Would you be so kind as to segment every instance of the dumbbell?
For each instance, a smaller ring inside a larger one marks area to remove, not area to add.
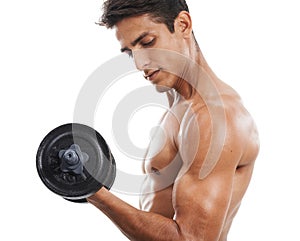
[[[73,202],[82,203],[87,202],[86,198],[94,194],[99,190],[104,187],[109,190],[113,185],[116,175],[116,163],[108,145],[102,136],[95,130],[89,126],[77,123],[68,123],[60,126],[54,129],[47,134],[42,141],[39,146],[36,157],[36,163],[37,171],[41,180],[49,190],[69,201]]]

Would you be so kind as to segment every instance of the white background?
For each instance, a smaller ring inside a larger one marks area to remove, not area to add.
[[[102,63],[119,54],[119,45],[115,39],[113,31],[109,31],[94,24],[100,15],[101,1],[65,0],[43,1],[45,0],[7,1],[0,2],[0,99],[1,123],[0,127],[1,171],[0,177],[1,193],[0,215],[1,223],[0,240],[126,240],[123,236],[107,218],[90,205],[79,205],[68,202],[48,191],[40,181],[35,168],[35,156],[38,145],[46,133],[58,125],[72,121],[75,102],[81,87],[90,74]],[[245,104],[254,117],[259,128],[261,140],[261,149],[252,181],[229,235],[229,241],[300,240],[299,227],[299,149],[300,119],[299,110],[300,98],[298,84],[300,77],[299,71],[300,41],[299,26],[300,20],[298,0],[258,0],[246,1],[230,0],[226,1],[216,0],[204,1],[188,0],[193,19],[195,33],[202,50],[212,68],[220,78],[234,87],[242,96]],[[115,194],[137,207],[137,197],[116,193]],[[101,132],[109,128],[100,124],[98,130]],[[124,94],[120,88],[115,96],[121,96]],[[134,90],[136,81],[128,82]],[[111,141],[111,149],[117,149]],[[140,125],[130,125],[140,129]]]

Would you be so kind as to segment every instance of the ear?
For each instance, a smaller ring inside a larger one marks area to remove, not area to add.
[[[175,27],[175,32],[182,34],[184,38],[190,38],[192,35],[192,22],[191,17],[189,13],[185,11],[181,11],[178,15],[176,19],[175,20],[174,29]]]

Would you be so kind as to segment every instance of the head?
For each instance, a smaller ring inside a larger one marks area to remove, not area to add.
[[[189,57],[199,49],[192,30],[192,22],[189,14],[189,10],[185,0],[107,0],[103,6],[103,14],[100,20],[99,24],[116,30],[116,35],[121,45],[121,51],[133,55],[138,69],[143,70],[146,78],[154,82],[154,76],[157,80],[162,79],[171,81],[173,83],[159,83],[169,87],[173,87],[176,76],[165,76],[168,74],[163,72],[163,67],[158,63],[156,67],[147,55],[136,55],[137,50],[154,48],[174,51]],[[161,74],[160,78],[156,75]],[[159,59],[163,62],[162,58]],[[153,72],[159,70],[159,72]],[[152,65],[150,66],[150,61]]]
[[[147,14],[151,17],[152,20],[158,23],[164,23],[172,34],[174,31],[174,22],[176,18],[181,11],[189,12],[189,10],[185,0],[128,0],[107,0],[103,5],[103,14],[100,20],[100,24],[104,25],[108,28],[112,28],[119,22],[125,18]]]

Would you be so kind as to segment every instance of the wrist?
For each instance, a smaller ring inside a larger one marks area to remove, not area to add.
[[[109,192],[105,187],[102,187],[101,189],[91,196],[87,198],[87,201],[92,204],[98,207],[99,208],[104,205],[105,198],[108,196],[106,195],[110,193]]]

